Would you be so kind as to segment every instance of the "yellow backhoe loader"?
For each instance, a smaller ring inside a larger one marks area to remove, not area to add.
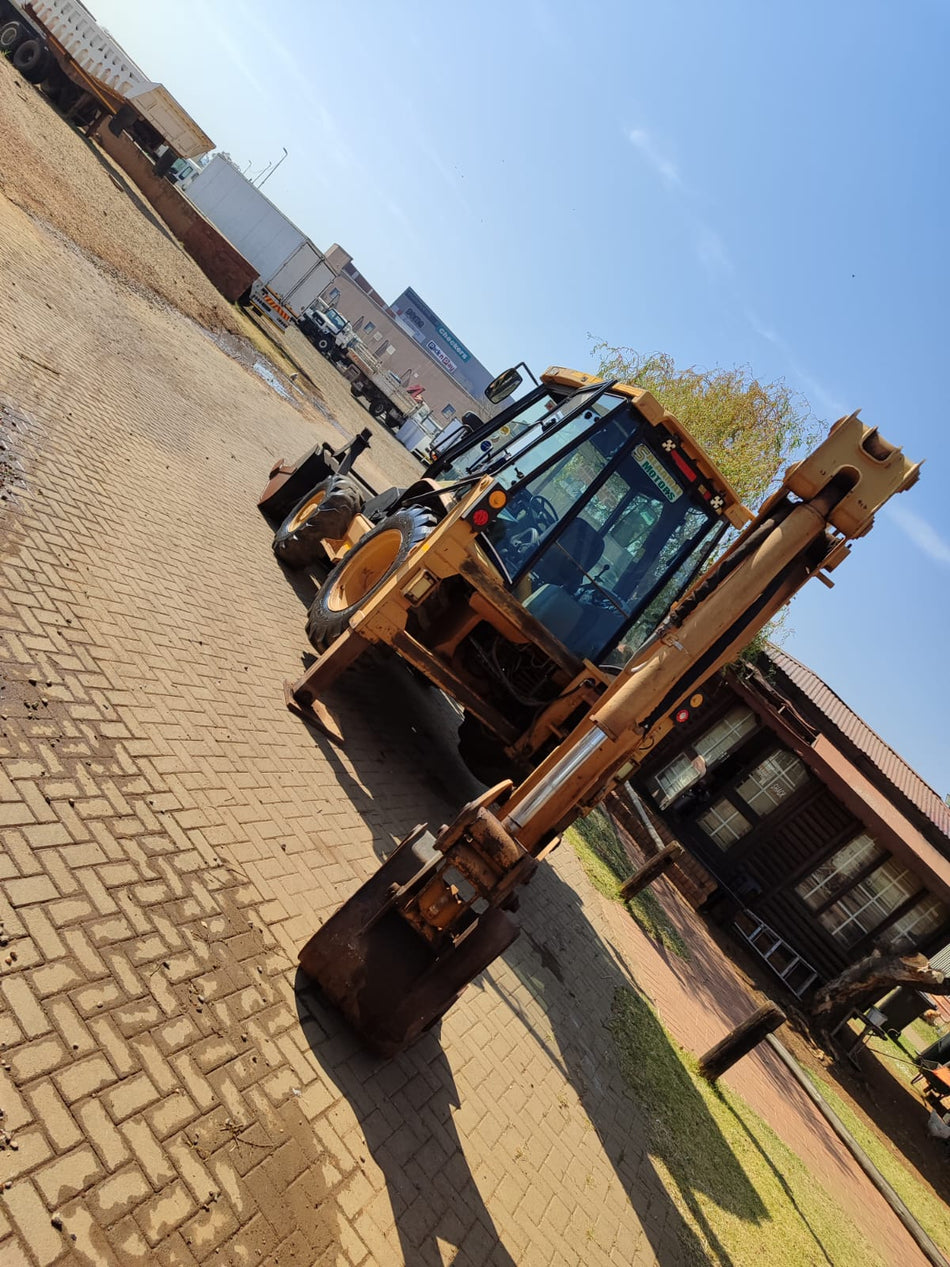
[[[333,565],[311,607],[306,631],[320,657],[302,678],[287,686],[287,703],[338,741],[342,736],[318,697],[371,644],[388,647],[461,705],[460,752],[472,771],[486,782],[526,773],[568,734],[695,579],[729,530],[747,524],[750,514],[689,432],[645,390],[553,366],[535,387],[485,424],[474,416],[462,439],[442,451],[414,485],[377,494],[356,476],[352,448],[340,454],[313,453],[295,467],[276,466],[260,504],[267,514],[285,516],[274,538],[274,553],[287,565],[302,566],[319,559]],[[521,384],[517,371],[506,371],[486,391],[497,404]]]

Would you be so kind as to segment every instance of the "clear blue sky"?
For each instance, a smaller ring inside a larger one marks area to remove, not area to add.
[[[671,354],[680,365],[750,365],[760,378],[785,378],[826,422],[855,408],[916,459],[928,459],[920,484],[896,503],[837,573],[834,592],[814,583],[793,604],[787,649],[815,669],[942,794],[950,792],[950,702],[946,650],[950,603],[950,442],[943,389],[948,340],[948,154],[950,10],[942,0],[841,0],[780,5],[726,1],[514,0],[313,3],[306,0],[172,0],[142,5],[123,0],[89,0],[90,7],[152,77],[167,84],[215,141],[253,175],[290,150],[265,190],[320,246],[341,242],[385,297],[413,285],[490,368],[515,362],[591,367],[591,338]]]

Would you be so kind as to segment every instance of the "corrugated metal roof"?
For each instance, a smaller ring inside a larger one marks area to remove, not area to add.
[[[835,727],[872,761],[890,783],[897,789],[950,839],[950,809],[935,791],[815,673],[779,647],[771,646],[766,651],[770,659],[809,700],[825,714]]]

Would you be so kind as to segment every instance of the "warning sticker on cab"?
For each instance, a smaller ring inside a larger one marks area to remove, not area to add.
[[[633,452],[634,458],[668,502],[675,502],[683,493],[682,487],[674,481],[647,447],[641,444],[636,447]]]

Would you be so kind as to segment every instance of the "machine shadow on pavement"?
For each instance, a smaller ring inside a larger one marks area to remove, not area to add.
[[[399,1236],[403,1262],[424,1267],[442,1267],[443,1260],[437,1239],[460,1248],[452,1263],[460,1267],[515,1267],[516,1260],[506,1249],[474,1179],[454,1122],[453,1109],[460,1107],[459,1095],[436,1028],[395,1061],[384,1062],[365,1052],[339,1015],[325,1006],[308,978],[299,969],[294,983],[298,1020],[322,1071],[344,1097],[358,1119],[368,1150],[385,1177],[393,1220]]]
[[[316,566],[312,568],[291,569],[278,564],[279,571],[286,583],[300,601],[306,614],[312,604],[318,589],[327,575],[327,570]],[[302,637],[306,640],[303,631],[307,615],[303,615],[301,621]]]
[[[761,1226],[769,1220],[767,1209],[691,1081],[665,1031],[615,948],[600,936],[585,915],[579,895],[551,866],[541,869],[523,895],[518,916],[523,935],[505,952],[505,961],[544,1012],[556,1056],[648,1236],[653,1253],[663,1265],[712,1262],[727,1267],[733,1262],[704,1216],[702,1197],[741,1219]],[[675,1072],[681,1118],[687,1120],[714,1164],[706,1169],[715,1181],[698,1182],[686,1150],[655,1121],[649,1102],[641,1104],[622,1076],[610,1029],[615,1002],[620,991],[626,991],[639,1030],[637,1048],[652,1052],[660,1065]],[[492,989],[528,1022],[516,999],[491,972],[486,975],[486,988]],[[672,1184],[709,1245],[705,1249],[674,1203],[667,1185]],[[668,1180],[655,1164],[659,1160]]]
[[[497,964],[476,980],[456,1007],[472,1006],[472,991],[491,991],[519,1018],[535,1060],[556,1066],[575,1091],[658,1261],[667,1267],[711,1261],[729,1267],[732,1260],[706,1222],[694,1181],[675,1148],[653,1129],[648,1106],[638,1105],[622,1077],[608,1026],[617,990],[639,990],[617,953],[591,926],[577,893],[546,865],[523,893],[517,919],[523,933]],[[450,1112],[459,1096],[436,1029],[403,1054],[383,1063],[362,1051],[358,1039],[302,973],[297,974],[297,1002],[299,1019],[321,1069],[345,1096],[362,1124],[367,1144],[386,1178],[407,1262],[438,1264],[435,1236],[454,1242],[461,1207],[476,1210],[459,1263],[508,1263],[514,1260],[502,1246],[466,1161]],[[373,832],[373,849],[380,858],[391,852],[393,841],[424,820],[435,830],[481,789],[457,756],[453,728],[459,718],[443,695],[415,680],[398,661],[367,655],[364,671],[346,673],[327,699],[346,736],[345,755],[318,731],[307,728],[330,762],[343,790]],[[716,1154],[716,1183],[702,1190],[702,1197],[755,1224],[766,1222],[768,1212],[685,1074],[682,1087],[687,1112]],[[657,1157],[711,1248],[707,1251],[676,1205],[651,1157]],[[654,1027],[650,1043],[665,1049],[671,1045],[649,1008],[642,1006],[642,1023]],[[542,1010],[545,1035],[524,1009],[526,990]],[[554,1102],[549,1112],[565,1111]]]

